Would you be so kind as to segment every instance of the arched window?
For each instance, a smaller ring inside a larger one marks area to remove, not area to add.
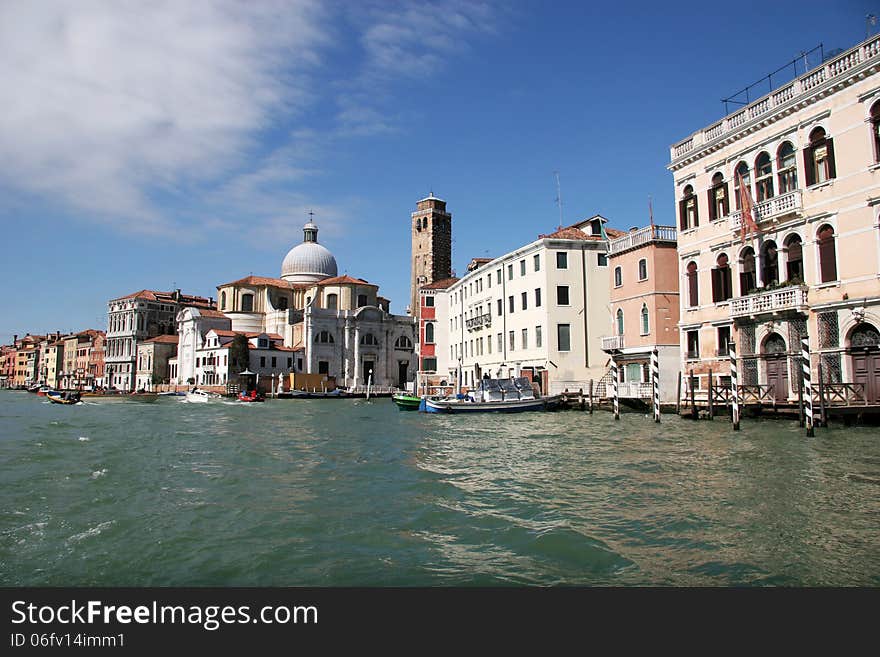
[[[425,342],[428,344],[434,343],[434,327],[433,323],[425,323]]]
[[[802,241],[798,235],[791,235],[785,240],[786,254],[786,272],[788,281],[796,281],[803,282],[803,266]]]
[[[834,230],[831,226],[826,224],[821,227],[817,234],[817,240],[821,282],[830,282],[837,281],[836,254],[834,234]]]
[[[775,242],[771,240],[764,243],[761,248],[762,285],[767,286],[777,284],[779,280],[778,255],[778,250]]]
[[[614,283],[615,287],[620,287],[622,284],[622,268],[618,265],[614,270]]]
[[[225,291],[221,293],[220,304],[220,309],[225,311],[226,307],[226,293]]]
[[[716,266],[712,271],[712,286],[713,302],[720,302],[730,299],[732,295],[731,272],[727,255],[723,253],[717,257]]]
[[[742,210],[742,196],[740,186],[740,180],[742,181],[742,185],[750,194],[751,180],[751,174],[748,165],[744,162],[740,162],[736,168],[736,174],[734,182],[734,191],[736,199],[736,206],[738,210]]]
[[[369,333],[361,337],[360,344],[366,346],[375,346],[379,344],[378,340],[376,338],[373,334]]]
[[[254,294],[243,294],[241,298],[242,304],[242,312],[252,312],[254,307]]]
[[[395,341],[394,348],[400,350],[413,350],[413,344],[411,340],[406,336],[401,336]]]
[[[710,221],[714,221],[722,218],[729,213],[728,188],[727,184],[723,179],[723,174],[720,171],[712,176],[712,183],[708,193],[709,217]]]
[[[741,251],[740,258],[740,295],[746,295],[757,288],[755,253],[753,247],[746,247]]]
[[[773,197],[774,193],[773,186],[772,163],[770,155],[766,152],[761,152],[758,156],[755,163],[757,197],[757,201],[761,202]]]
[[[649,315],[647,306],[643,303],[641,311],[641,335],[648,335],[649,331]]]
[[[874,150],[875,162],[880,162],[880,100],[871,107],[872,142]]]
[[[777,165],[780,195],[797,190],[797,178],[795,150],[793,146],[790,142],[786,141],[780,147],[777,154]]]
[[[326,309],[337,310],[338,308],[338,296],[335,292],[327,295],[326,300]]]
[[[331,344],[335,343],[333,335],[329,332],[325,330],[318,333],[315,339],[315,343],[326,344]]]
[[[680,225],[682,230],[696,227],[699,225],[698,214],[697,200],[691,185],[686,185],[683,191],[683,196],[679,204],[680,218]]]
[[[647,259],[640,259],[638,263],[639,279],[642,281],[648,279],[647,264]]]
[[[825,182],[836,177],[833,144],[833,139],[829,138],[823,128],[817,127],[809,135],[809,146],[804,150],[805,166],[808,186]]]
[[[618,309],[616,315],[617,331],[618,335],[624,335],[624,315],[622,309]]]
[[[691,261],[686,268],[688,283],[688,303],[689,307],[695,307],[699,305],[698,296],[697,266],[695,262]]]

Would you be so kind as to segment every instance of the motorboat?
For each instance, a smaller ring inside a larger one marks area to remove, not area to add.
[[[196,388],[193,389],[186,392],[186,401],[192,403],[206,403],[223,397],[220,394],[207,391]]]
[[[252,402],[265,402],[265,396],[261,394],[256,390],[252,390],[248,392],[244,391],[240,392],[238,397],[238,401],[247,403]]]
[[[51,403],[65,405],[73,405],[81,402],[80,393],[69,391],[62,392],[62,391],[49,390],[45,395]]]
[[[483,379],[475,391],[442,399],[428,398],[424,400],[425,412],[433,413],[519,412],[548,410],[557,406],[561,400],[561,396],[541,397],[535,395],[531,383],[528,379],[522,377],[514,379]]]
[[[420,396],[406,393],[395,393],[392,397],[392,401],[396,404],[399,410],[418,410],[422,399]]]

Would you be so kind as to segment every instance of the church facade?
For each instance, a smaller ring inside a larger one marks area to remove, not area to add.
[[[313,222],[305,224],[303,242],[292,248],[284,258],[279,278],[250,276],[218,286],[218,310],[229,319],[231,331],[252,334],[266,333],[281,336],[284,347],[291,349],[291,368],[284,359],[278,373],[311,373],[335,377],[337,387],[374,386],[406,388],[414,379],[418,368],[414,354],[415,322],[412,317],[390,314],[390,301],[379,295],[379,286],[347,275],[339,276],[335,257],[317,240],[318,228]]]

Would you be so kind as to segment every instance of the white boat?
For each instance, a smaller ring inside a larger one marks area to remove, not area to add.
[[[425,410],[429,413],[520,412],[549,410],[559,404],[561,397],[536,397],[530,382],[525,377],[516,379],[483,379],[477,390],[467,395],[458,395],[453,398],[440,399],[430,398],[425,400]]]
[[[199,389],[194,388],[186,393],[186,401],[190,403],[206,403],[212,400],[223,398],[219,394]]]

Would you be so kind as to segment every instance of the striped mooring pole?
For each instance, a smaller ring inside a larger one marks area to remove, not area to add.
[[[652,390],[653,396],[653,406],[654,420],[657,424],[661,421],[660,414],[660,403],[659,380],[659,358],[658,351],[656,348],[652,351],[651,360]]]
[[[814,437],[813,410],[813,402],[811,382],[811,375],[810,354],[808,336],[804,335],[801,342],[802,350],[803,382],[805,419],[806,433],[807,437]]]
[[[613,411],[615,420],[619,420],[619,406],[618,383],[618,370],[616,362],[612,354],[611,359],[612,389],[613,399]]]
[[[735,342],[728,342],[730,365],[731,386],[732,410],[731,408],[733,428],[736,431],[740,430],[740,408],[738,392],[738,374],[736,356]]]

